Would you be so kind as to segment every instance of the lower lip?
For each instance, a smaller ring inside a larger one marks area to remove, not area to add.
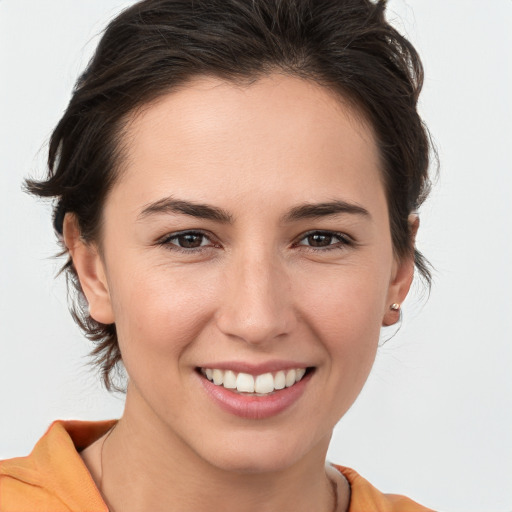
[[[264,396],[254,396],[237,393],[222,386],[218,386],[214,384],[201,374],[198,374],[204,388],[211,399],[225,411],[236,416],[247,419],[265,419],[278,415],[290,407],[297,402],[304,392],[306,387],[314,372],[308,372],[301,380],[290,387],[275,391],[271,394]]]

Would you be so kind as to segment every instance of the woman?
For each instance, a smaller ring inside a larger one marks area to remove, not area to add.
[[[416,211],[428,193],[428,137],[415,108],[422,82],[422,67],[414,48],[384,20],[384,4],[366,1],[260,0],[175,1],[146,0],[125,11],[110,24],[51,139],[47,180],[27,183],[31,193],[55,199],[54,225],[69,256],[65,269],[77,291],[74,316],[88,337],[97,343],[94,353],[108,388],[114,371],[122,364],[128,376],[124,414],[118,422],[55,422],[28,458],[5,461],[0,467],[0,510],[182,510],[313,510],[317,511],[428,510],[406,498],[381,494],[351,469],[324,463],[333,428],[359,395],[374,361],[381,327],[397,323],[416,268],[429,281],[428,267],[413,243],[419,223]]]

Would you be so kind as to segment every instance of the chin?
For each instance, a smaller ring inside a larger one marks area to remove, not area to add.
[[[241,474],[260,474],[277,473],[288,469],[299,461],[301,457],[280,453],[267,454],[257,453],[237,453],[232,452],[221,457],[216,457],[212,460],[208,461],[212,465],[223,471]]]
[[[308,458],[313,457],[323,461],[327,451],[330,435],[326,436],[320,443],[314,443],[309,436],[292,436],[289,428],[286,432],[258,432],[257,434],[244,432],[239,435],[230,435],[228,440],[218,439],[206,453],[204,444],[198,454],[211,465],[225,471],[243,474],[258,474],[282,472]]]

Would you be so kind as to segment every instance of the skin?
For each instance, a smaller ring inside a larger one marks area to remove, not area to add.
[[[353,403],[366,381],[375,357],[381,326],[397,322],[398,314],[389,305],[403,302],[413,277],[413,258],[396,259],[392,246],[387,205],[379,167],[379,157],[372,129],[360,115],[333,93],[307,80],[274,73],[246,87],[209,77],[194,80],[185,89],[164,96],[132,116],[123,139],[127,149],[120,178],[106,200],[101,245],[82,241],[73,214],[66,215],[64,235],[94,319],[103,323],[116,323],[120,347],[129,380],[124,415],[109,437],[93,444],[81,453],[112,511],[172,510],[332,511],[333,501],[330,479],[337,480],[340,510],[347,509],[349,490],[342,476],[323,466],[333,427]],[[204,393],[196,369],[220,361],[268,362],[276,359],[293,361],[316,368],[300,399],[277,416],[258,420],[240,418],[222,410]],[[232,224],[167,212],[142,215],[149,205],[170,197],[221,207],[232,216]],[[283,216],[299,204],[344,201],[368,213],[347,213],[283,222]],[[167,236],[183,230],[203,231],[207,238],[195,238],[202,251],[177,252],[181,240]],[[314,247],[310,231],[330,232]]]

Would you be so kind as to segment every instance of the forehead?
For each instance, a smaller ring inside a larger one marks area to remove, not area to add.
[[[248,85],[239,85],[218,78],[206,77],[195,79],[179,90],[168,93],[134,113],[126,126],[124,137],[125,156],[120,182],[130,182],[137,191],[141,201],[149,201],[164,190],[175,193],[195,190],[196,199],[211,199],[213,192],[218,197],[253,195],[257,191],[270,197],[279,191],[307,202],[309,193],[333,195],[336,188],[356,190],[362,201],[369,185],[380,184],[379,157],[372,129],[359,112],[339,95],[311,81],[287,75],[276,74],[266,76]]]

